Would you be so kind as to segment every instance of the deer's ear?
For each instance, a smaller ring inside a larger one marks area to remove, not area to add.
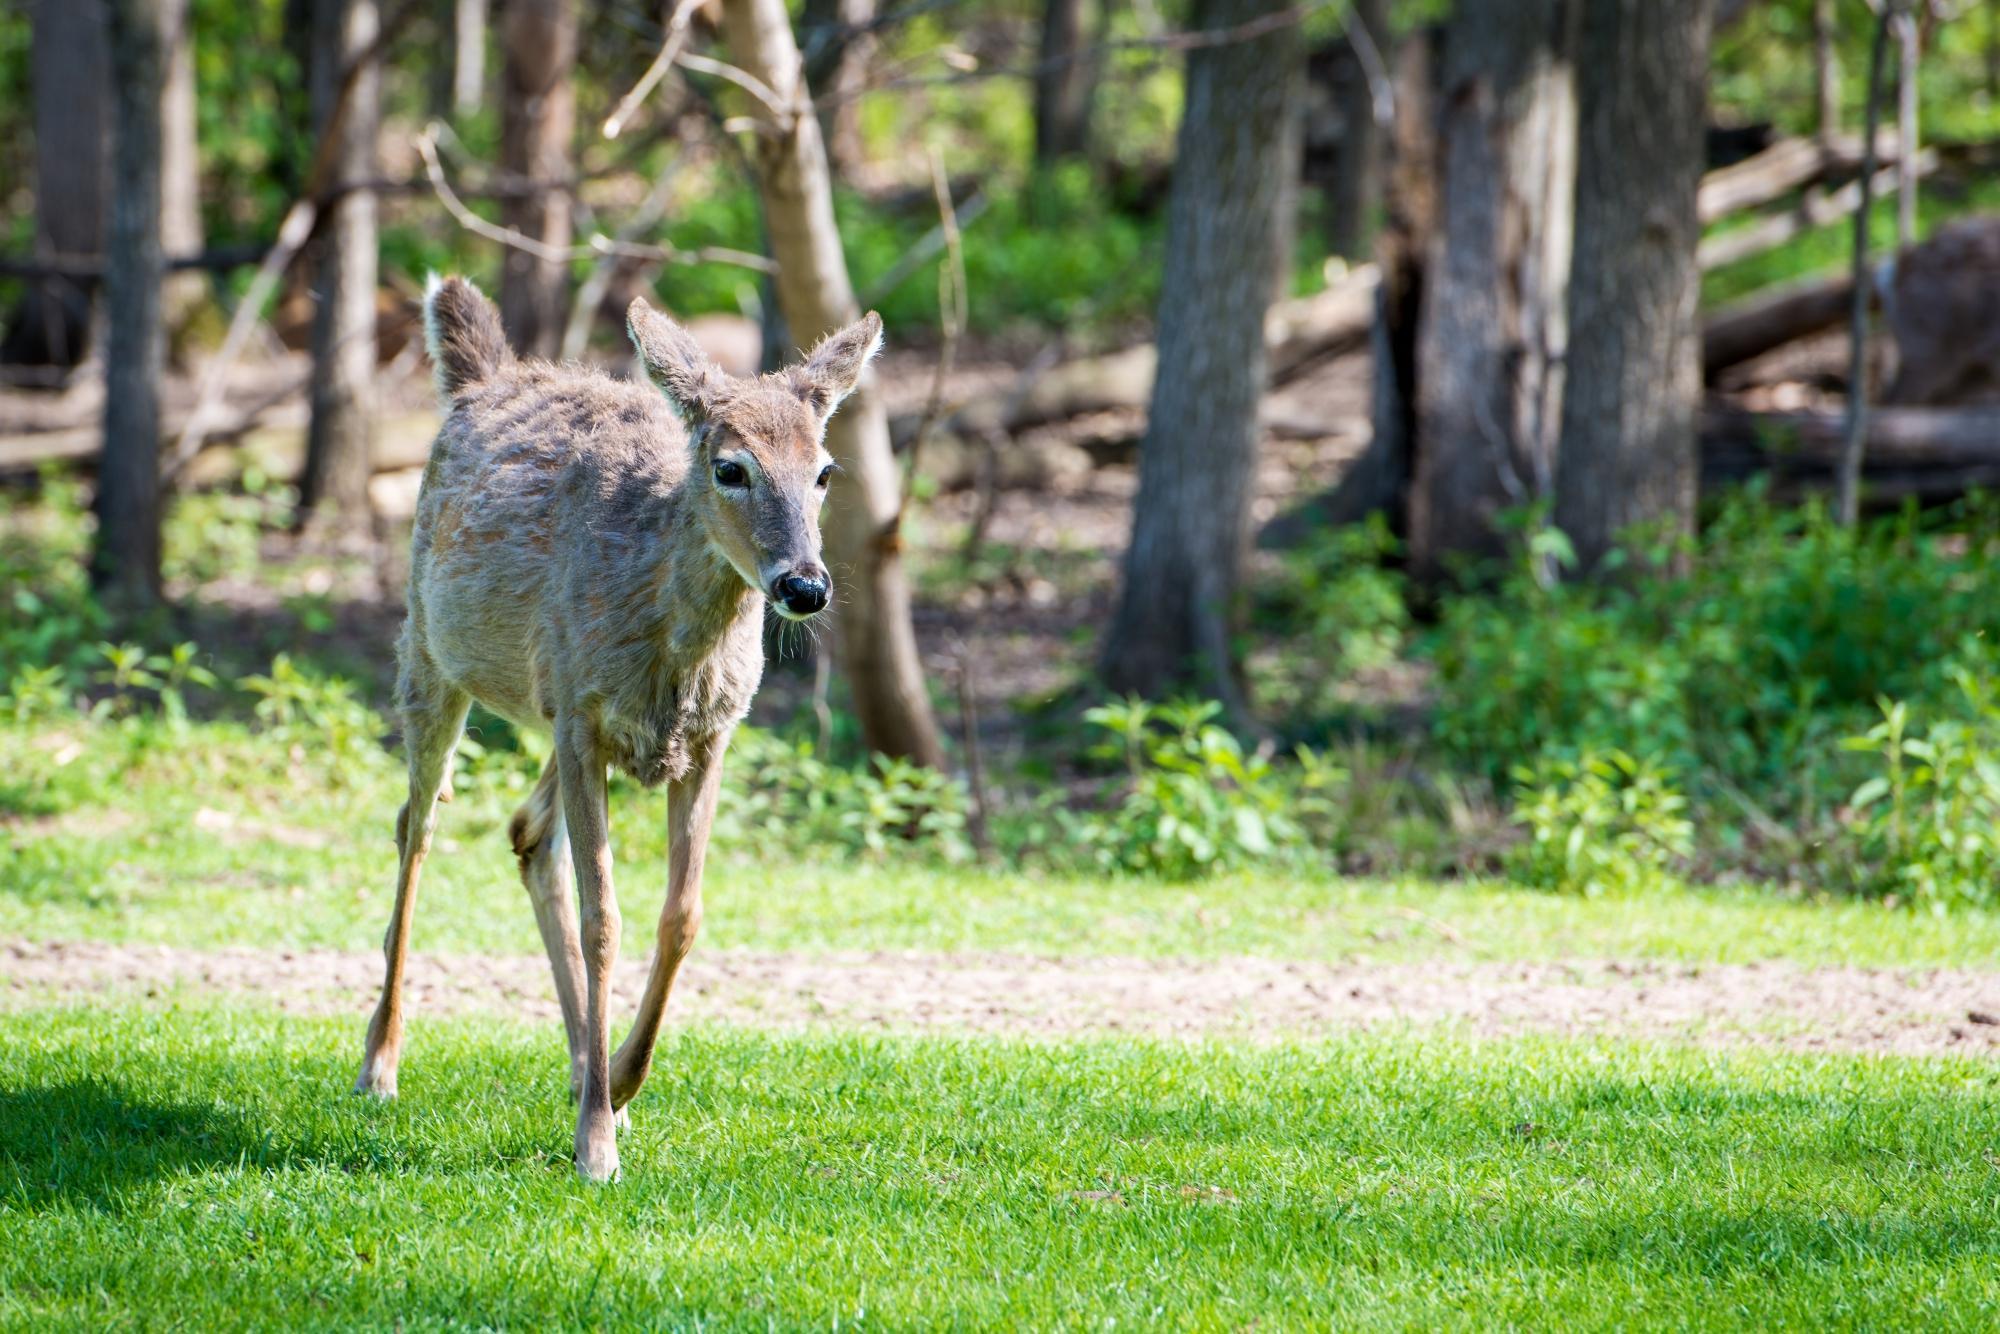
[[[689,332],[658,312],[641,297],[635,298],[628,308],[628,332],[649,378],[678,405],[691,424],[704,423],[726,393],[728,376],[713,364]]]
[[[879,315],[871,311],[854,323],[825,336],[800,365],[791,369],[789,378],[793,388],[823,423],[853,390],[867,364],[880,348],[882,327]]]

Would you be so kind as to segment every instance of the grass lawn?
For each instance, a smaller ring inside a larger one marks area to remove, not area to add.
[[[1065,1046],[684,1032],[672,1037],[624,1142],[625,1180],[587,1188],[573,1176],[558,1035],[490,1025],[418,1023],[398,1104],[381,1106],[348,1096],[354,1025],[225,1010],[118,1008],[12,1014],[0,1020],[0,1324],[249,1327],[287,1318],[325,1325],[526,1327],[610,1323],[713,1327],[869,1324],[1296,1326],[1571,1325],[1990,1327],[2000,1316],[2000,1072],[1968,1063],[1755,1056],[1558,1043],[1458,1044],[1385,1039],[1254,1050],[1099,1042]]]

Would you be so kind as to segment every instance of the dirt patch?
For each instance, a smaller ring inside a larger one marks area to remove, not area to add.
[[[1781,963],[1717,966],[1617,961],[1334,966],[1249,959],[1197,962],[1118,959],[1057,960],[993,954],[858,953],[821,955],[699,950],[684,968],[672,1005],[673,1021],[768,1028],[999,1034],[1045,1038],[1116,1034],[1175,1038],[1273,1040],[1397,1028],[1441,1029],[1480,1037],[1534,1034],[1911,1054],[1991,1051],[2000,1046],[2000,974],[1947,970],[1808,969]],[[366,1014],[381,980],[378,955],[329,951],[183,950],[168,947],[14,941],[0,944],[0,1008],[113,995],[205,994],[258,1000],[288,1012]],[[417,956],[409,971],[413,1007],[426,1014],[488,1014],[556,1022],[558,1014],[546,963],[538,957]],[[618,973],[617,1008],[628,1013],[643,980],[643,965],[626,960]]]

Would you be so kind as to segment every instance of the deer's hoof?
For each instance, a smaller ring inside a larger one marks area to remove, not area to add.
[[[394,1069],[378,1069],[372,1065],[364,1065],[354,1087],[355,1094],[370,1096],[384,1101],[393,1100],[397,1095],[397,1077]]]

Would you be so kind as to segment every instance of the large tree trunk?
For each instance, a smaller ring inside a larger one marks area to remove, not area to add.
[[[115,190],[112,201],[105,280],[106,318],[104,441],[94,506],[98,524],[92,559],[92,580],[108,604],[128,610],[156,602],[161,591],[159,386],[164,346],[160,314],[163,261],[160,231],[162,106],[168,0],[110,0],[109,15]]]
[[[805,35],[806,82],[821,102],[818,111],[823,141],[833,173],[843,176],[861,156],[860,93],[865,88],[869,60],[876,46],[873,34],[865,29],[876,18],[876,0],[806,0],[800,28]]]
[[[942,752],[912,628],[908,585],[901,561],[900,488],[884,413],[871,373],[866,375],[829,424],[826,445],[841,465],[827,513],[828,548],[842,604],[838,624],[840,658],[865,741],[871,749],[937,766]],[[782,116],[760,107],[767,131],[757,139],[758,177],[772,250],[778,265],[777,298],[794,339],[806,345],[859,315],[834,216],[828,165],[783,0],[724,0],[725,27],[732,55],[739,65],[774,91],[785,110]]]
[[[501,162],[504,171],[514,178],[546,182],[570,180],[575,113],[573,74],[577,41],[574,0],[507,0],[502,16],[503,48]],[[510,343],[523,354],[556,357],[568,312],[569,264],[509,248],[504,253],[499,305]],[[572,238],[571,199],[566,188],[544,187],[531,194],[512,195],[502,203],[503,223],[551,247],[568,247]]]
[[[1441,582],[1456,558],[1500,556],[1506,545],[1495,518],[1501,510],[1547,499],[1552,489],[1562,400],[1575,169],[1574,5],[1563,0],[1461,0],[1442,43],[1439,89],[1440,210],[1418,333],[1415,450],[1409,550],[1413,574],[1425,585]]]
[[[1196,49],[1188,56],[1185,100],[1169,207],[1164,281],[1158,317],[1159,355],[1118,610],[1105,642],[1101,668],[1110,687],[1156,697],[1185,685],[1222,700],[1240,717],[1247,707],[1232,644],[1258,439],[1257,410],[1265,379],[1264,320],[1281,227],[1278,212],[1286,177],[1296,168],[1288,126],[1295,118],[1303,71],[1301,38],[1296,25],[1286,24],[1265,35]],[[1284,0],[1204,0],[1195,19],[1200,29],[1230,28],[1282,10]]]
[[[377,240],[376,198],[370,189],[344,188],[376,176],[380,64],[371,56],[379,21],[374,0],[315,0],[311,91],[316,132],[326,134],[348,63],[366,55],[370,58],[357,77],[345,115],[332,128],[341,135],[334,159],[341,192],[322,214],[314,247],[316,303],[311,333],[312,369],[307,461],[301,487],[301,517],[346,532],[358,532],[367,526],[369,461],[375,416]]]
[[[203,249],[197,125],[197,96],[189,0],[166,0],[166,21],[170,44],[166,65],[163,116],[161,236],[166,254],[177,257],[197,254]],[[206,277],[200,270],[186,270],[168,274],[163,291],[163,315],[169,330],[178,333],[206,295]]]
[[[1325,192],[1326,238],[1330,251],[1356,262],[1370,254],[1382,197],[1385,129],[1378,121],[1376,78],[1387,78],[1387,68],[1376,68],[1376,61],[1386,63],[1391,50],[1387,0],[1355,0],[1348,17],[1349,32],[1338,77],[1337,91],[1341,139]]]
[[[1691,530],[1697,483],[1696,424],[1702,384],[1696,191],[1702,171],[1710,0],[1585,0],[1577,65],[1579,133],[1568,362],[1556,483],[1555,523],[1572,541],[1582,569],[1591,569],[1611,550],[1621,529],[1642,523],[1673,531]]]
[[[1034,79],[1035,162],[1043,166],[1067,157],[1084,155],[1088,151],[1091,111],[1097,79],[1097,63],[1090,50],[1091,36],[1087,19],[1092,0],[1044,0],[1039,56]]]
[[[36,0],[32,7],[31,83],[35,144],[35,198],[38,252],[52,259],[96,257],[104,246],[109,174],[108,116],[110,79],[107,8],[103,0]],[[0,359],[15,364],[73,367],[86,355],[94,280],[50,276],[31,281],[11,321]]]

